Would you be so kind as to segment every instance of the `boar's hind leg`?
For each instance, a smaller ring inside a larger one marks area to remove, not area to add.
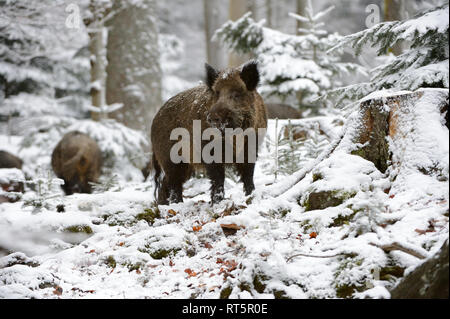
[[[244,185],[244,189],[245,195],[249,195],[253,192],[255,188],[253,180],[254,169],[255,165],[254,163],[238,163],[240,164],[236,164],[236,168],[239,174]]]
[[[182,187],[189,173],[189,168],[184,164],[177,164],[168,169],[164,177],[160,188],[158,194],[158,204],[165,205],[172,203],[176,203],[183,202],[182,191]]]
[[[211,202],[212,204],[220,202],[224,197],[224,187],[225,171],[225,167],[221,164],[207,164],[206,167],[206,171],[208,176],[211,181]]]

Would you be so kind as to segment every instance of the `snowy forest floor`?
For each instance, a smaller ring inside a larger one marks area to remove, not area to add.
[[[448,179],[410,174],[407,181],[400,177],[393,181],[389,176],[392,172],[382,174],[372,163],[358,156],[338,152],[323,162],[286,193],[276,197],[272,195],[274,175],[267,173],[274,161],[267,144],[260,156],[255,173],[256,192],[248,197],[244,196],[241,185],[230,176],[226,179],[225,188],[226,200],[211,207],[209,200],[209,181],[202,177],[189,180],[184,187],[184,203],[157,207],[154,203],[153,182],[121,182],[107,192],[56,197],[45,201],[45,205],[38,209],[21,201],[0,204],[0,298],[349,298],[389,298],[389,290],[406,274],[439,249],[448,236]],[[327,208],[313,208],[308,195],[314,190],[334,190],[340,200]],[[324,117],[318,120],[330,141],[340,135],[342,127],[336,119]],[[1,136],[2,148],[16,152],[21,138]],[[295,177],[281,174],[276,178],[280,185]],[[270,121],[268,135],[273,141],[275,121]],[[395,243],[403,248],[390,251],[382,248]],[[296,120],[303,125],[314,119]]]

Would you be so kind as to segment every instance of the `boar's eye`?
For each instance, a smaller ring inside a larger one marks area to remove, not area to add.
[[[240,98],[241,98],[242,94],[241,92],[237,91],[232,91],[231,94],[230,93],[232,99],[237,100]]]

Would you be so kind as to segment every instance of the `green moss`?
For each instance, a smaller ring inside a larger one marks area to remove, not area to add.
[[[117,264],[113,256],[108,256],[106,260],[105,261],[106,265],[111,268],[115,268]]]
[[[137,249],[142,252],[147,253],[154,259],[158,259],[157,260],[165,258],[170,256],[174,256],[181,250],[180,248],[166,249],[160,249],[153,251],[149,251],[148,247],[146,245],[146,249]]]
[[[400,278],[404,276],[404,272],[405,268],[404,267],[396,266],[388,266],[380,269],[380,280],[387,281],[389,281],[393,277]]]
[[[280,290],[275,290],[272,292],[276,300],[277,299],[292,299],[288,297],[287,297],[286,293],[284,292],[286,291]]]
[[[336,294],[337,298],[350,298],[356,291],[361,292],[367,289],[367,286],[363,283],[358,282],[356,283],[340,283],[335,286]],[[343,256],[340,264],[337,270],[334,275],[337,280],[344,270],[348,270],[353,268],[362,266],[364,260],[361,258],[357,258],[357,255],[351,253]]]
[[[351,151],[351,155],[352,155],[361,156],[359,157],[365,158],[365,152],[363,148],[359,148],[361,149],[358,149]]]
[[[279,213],[281,217],[285,217],[290,211],[289,209],[281,209],[277,212]]]
[[[232,290],[232,287],[230,286],[226,286],[228,287],[223,288],[220,293],[220,299],[228,299],[231,294]]]
[[[345,201],[355,196],[357,194],[354,192],[348,192],[340,190],[335,190],[331,191],[327,191],[315,192],[310,193],[308,197],[303,204],[305,211],[317,210],[321,210],[330,207],[335,207],[341,205]]]
[[[266,288],[266,284],[264,282],[268,280],[268,277],[262,274],[256,274],[253,279],[253,286],[255,290],[259,293],[263,293],[264,292]]]
[[[148,208],[144,210],[145,211],[137,215],[136,216],[136,220],[144,220],[148,222],[151,226],[155,221],[155,220],[160,218],[160,212],[158,208],[157,207],[155,208]]]
[[[240,283],[239,286],[238,286],[241,291],[246,291],[251,293],[251,286],[246,282],[242,282],[244,283]]]
[[[350,298],[356,292],[361,292],[367,289],[363,286],[349,285],[344,285],[346,284],[342,285],[336,286],[336,296],[339,298]]]
[[[300,223],[300,227],[302,227],[304,232],[306,232],[311,229],[313,225],[310,224],[310,220],[308,219],[309,220],[305,220]]]
[[[81,233],[92,234],[93,232],[92,228],[90,226],[86,225],[73,225],[75,226],[70,226],[65,228],[64,230],[65,232],[76,233]]]
[[[313,173],[312,180],[313,178],[313,182],[315,182],[319,180],[322,180],[323,178],[323,176],[319,173]]]
[[[356,214],[356,212],[353,213],[345,216],[340,214],[335,218],[334,217],[332,224],[329,226],[332,227],[338,227],[344,225],[348,225],[349,223],[353,218]]]
[[[129,262],[121,264],[121,266],[128,268],[130,272],[138,270],[143,269],[144,265],[144,264],[140,262],[134,263]]]

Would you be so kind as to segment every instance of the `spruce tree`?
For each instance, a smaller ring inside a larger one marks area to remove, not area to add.
[[[448,47],[449,35],[449,7],[448,2],[443,5],[426,11],[406,20],[380,23],[370,28],[345,37],[336,46],[328,51],[331,53],[346,46],[352,46],[356,55],[360,55],[367,44],[378,49],[378,55],[384,55],[399,42],[409,43],[409,47],[401,54],[392,58],[386,63],[371,70],[371,76],[370,81],[337,89],[328,93],[328,97],[336,96],[338,104],[351,100],[358,100],[371,93],[385,89],[400,90],[408,90],[412,91],[422,87],[441,88],[449,88],[449,51]]]

